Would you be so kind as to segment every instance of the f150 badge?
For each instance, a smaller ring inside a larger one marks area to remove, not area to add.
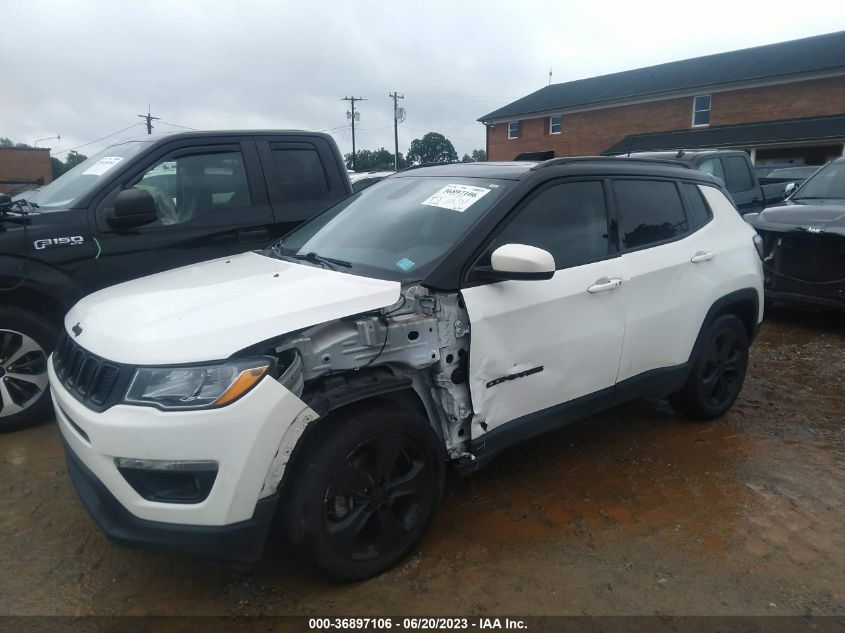
[[[84,236],[75,236],[48,238],[36,240],[33,243],[35,250],[40,250],[48,248],[67,246],[78,246],[84,244]]]

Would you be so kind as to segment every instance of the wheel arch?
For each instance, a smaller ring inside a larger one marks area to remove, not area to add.
[[[715,320],[724,315],[731,314],[740,319],[745,327],[749,342],[753,341],[756,336],[759,326],[757,319],[759,312],[760,299],[758,291],[753,288],[744,288],[725,295],[714,302],[706,314],[701,326],[689,358],[691,364],[703,343],[704,335]]]
[[[319,440],[320,435],[326,432],[348,412],[367,407],[393,404],[417,413],[426,420],[438,439],[444,460],[448,459],[439,422],[436,416],[433,401],[427,393],[420,393],[418,381],[394,375],[387,377],[378,367],[370,371],[360,371],[350,375],[332,376],[320,379],[307,386],[301,397],[319,416],[306,425],[297,439],[284,468],[281,479],[276,489],[283,505],[286,494],[286,487],[290,486],[300,458],[312,443]]]

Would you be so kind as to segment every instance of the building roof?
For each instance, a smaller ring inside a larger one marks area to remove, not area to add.
[[[605,154],[674,149],[681,148],[703,148],[738,147],[768,143],[795,142],[834,140],[841,141],[845,136],[845,114],[837,115],[793,119],[680,130],[674,131],[630,135],[605,150]]]
[[[845,31],[832,33],[785,42],[700,57],[547,86],[477,119],[483,122],[576,107],[582,107],[627,99],[640,98],[686,90],[837,69],[845,69]]]

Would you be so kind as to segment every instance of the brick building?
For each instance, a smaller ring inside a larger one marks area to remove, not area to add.
[[[486,127],[488,160],[531,159],[678,148],[726,147],[747,149],[757,164],[821,164],[834,157],[845,154],[845,31],[708,56],[547,86],[490,113],[479,119]]]
[[[50,157],[50,150],[46,148],[32,148],[2,147],[0,151],[0,193],[18,190],[22,188],[29,188],[51,182],[52,178],[52,173]]]

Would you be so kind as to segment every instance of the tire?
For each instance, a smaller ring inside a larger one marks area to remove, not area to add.
[[[48,421],[52,415],[52,406],[47,379],[47,360],[57,338],[58,328],[43,317],[28,310],[0,307],[0,432],[8,432]]]
[[[693,419],[708,420],[721,416],[731,407],[739,394],[746,374],[748,359],[748,337],[745,327],[740,319],[734,315],[728,314],[719,317],[710,325],[701,341],[686,384],[680,391],[670,396],[669,400],[674,407]]]
[[[445,473],[440,440],[423,416],[391,403],[355,407],[344,410],[334,420],[326,420],[303,449],[285,491],[291,496],[284,506],[288,535],[292,546],[331,578],[343,581],[363,580],[380,574],[398,563],[417,547],[433,520],[442,496]]]

